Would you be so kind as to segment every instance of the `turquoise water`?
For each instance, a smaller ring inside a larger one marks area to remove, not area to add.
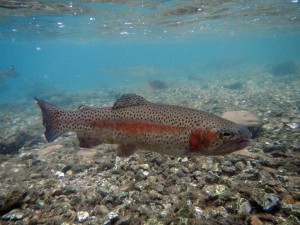
[[[300,48],[300,3],[293,1],[224,1],[220,3],[216,1],[149,1],[125,1],[120,4],[97,1],[42,1],[38,4],[27,3],[26,8],[8,2],[0,7],[0,71],[4,71],[12,65],[19,76],[14,77],[6,76],[0,81],[0,102],[25,101],[52,91],[77,93],[107,87],[134,86],[145,85],[151,79],[169,80],[176,82],[192,77],[201,77],[202,80],[211,79],[214,74],[231,73],[238,73],[242,76],[250,76],[251,72],[258,68],[262,70],[269,65],[291,61],[299,64]]]

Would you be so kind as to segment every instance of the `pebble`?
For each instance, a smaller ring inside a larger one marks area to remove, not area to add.
[[[81,211],[77,212],[77,218],[78,222],[83,222],[87,220],[88,220],[89,216],[89,213],[85,211]]]
[[[148,171],[144,171],[142,172],[144,177],[146,177],[150,174],[149,173]]]
[[[26,191],[22,189],[14,189],[10,191],[9,191],[3,196],[0,195],[0,215],[12,210],[16,208],[20,208],[23,203]]]
[[[118,213],[114,212],[110,212],[107,216],[111,223],[115,223],[119,218],[119,217]]]
[[[201,208],[196,206],[194,209],[195,211],[195,216],[199,218],[204,217],[204,212]]]
[[[300,124],[298,123],[288,123],[287,126],[293,129],[299,129],[300,128]]]
[[[148,170],[150,168],[148,164],[140,164],[140,168],[145,169],[143,170]]]
[[[250,214],[252,210],[252,209],[251,205],[249,201],[243,198],[240,198],[237,203],[238,203],[238,213],[243,216],[246,216],[250,215]]]
[[[23,214],[22,210],[17,209],[13,209],[13,210],[8,213],[7,213],[2,216],[2,220],[6,220],[11,221],[21,220],[24,216],[24,212]]]
[[[265,143],[263,146],[263,150],[265,153],[269,153],[275,151],[277,151],[284,152],[285,150],[284,146],[280,144],[272,143]]]
[[[64,178],[65,174],[63,172],[57,171],[56,171],[54,175],[56,176],[54,177],[60,178],[58,179]]]
[[[106,215],[110,212],[108,208],[104,205],[99,205],[101,206],[96,206],[97,208],[97,212],[98,210],[100,214],[105,215]]]
[[[168,216],[169,212],[167,210],[163,210],[159,213],[159,217],[164,218],[166,218]]]
[[[228,195],[229,191],[229,188],[227,186],[223,185],[222,185],[216,184],[218,185],[205,185],[207,186],[203,187],[203,191],[207,194],[208,197],[213,198],[217,198],[215,197],[221,198],[227,195]]]
[[[279,197],[274,194],[268,194],[268,193],[264,195],[264,201],[263,206],[264,210],[268,211],[269,212],[273,211],[277,206],[278,208],[279,202]]]
[[[241,171],[245,169],[246,167],[246,165],[242,162],[238,161],[240,162],[237,162],[233,165],[240,171]]]
[[[220,179],[220,177],[218,175],[211,171],[210,170],[206,176],[205,174],[204,180],[205,178],[205,182],[210,183],[210,184],[218,182]]]

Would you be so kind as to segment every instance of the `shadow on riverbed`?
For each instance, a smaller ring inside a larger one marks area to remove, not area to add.
[[[11,77],[17,77],[18,75],[19,74],[15,71],[14,66],[10,66],[8,69],[4,70],[0,70],[0,83],[4,81],[6,78]]]

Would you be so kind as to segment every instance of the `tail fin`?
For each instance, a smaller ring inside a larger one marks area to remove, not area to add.
[[[58,129],[57,118],[56,118],[59,113],[65,111],[45,101],[34,97],[42,112],[43,120],[43,124],[46,129],[45,133],[45,137],[48,142],[52,142],[58,137],[62,134],[65,132],[62,132]]]

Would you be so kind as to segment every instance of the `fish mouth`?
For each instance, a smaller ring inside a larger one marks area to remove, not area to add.
[[[236,151],[240,150],[246,147],[251,146],[251,140],[247,139],[243,139],[239,140],[236,140],[225,143],[216,149],[215,150],[216,155],[221,155],[230,153]]]

